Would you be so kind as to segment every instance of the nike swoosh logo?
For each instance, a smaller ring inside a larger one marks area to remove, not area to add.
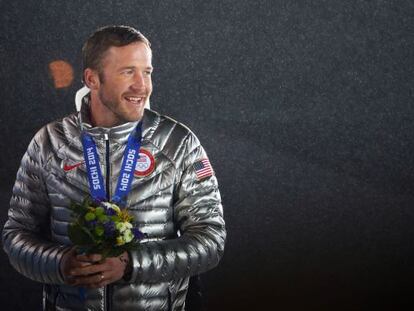
[[[84,163],[84,161],[71,165],[69,165],[65,164],[63,168],[64,171],[66,172],[74,169],[78,167]]]

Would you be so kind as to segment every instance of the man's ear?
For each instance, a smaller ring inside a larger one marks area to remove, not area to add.
[[[97,71],[90,68],[86,68],[84,71],[84,77],[83,75],[84,81],[84,82],[91,90],[95,90],[99,88],[100,84],[100,82],[99,75]]]

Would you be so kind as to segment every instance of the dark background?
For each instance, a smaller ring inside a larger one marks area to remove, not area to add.
[[[44,124],[74,111],[74,93],[80,86],[80,49],[87,36],[99,26],[110,24],[129,24],[141,30],[152,42],[154,61],[154,91],[151,102],[152,108],[187,124],[199,137],[208,152],[220,183],[228,232],[226,253],[219,267],[202,276],[207,310],[398,310],[414,307],[413,289],[414,146],[413,70],[414,32],[414,5],[412,0],[388,1],[269,1],[131,1],[2,1],[0,5],[1,18],[0,45],[1,134],[0,171],[1,226],[5,223],[11,190],[21,157],[34,133]],[[0,252],[0,288],[1,310],[41,310],[41,286],[21,276],[10,267],[5,252]],[[55,90],[47,65],[55,59],[64,59],[75,68],[75,80],[69,88]]]

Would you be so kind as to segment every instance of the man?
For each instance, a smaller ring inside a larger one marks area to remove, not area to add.
[[[99,29],[88,39],[83,48],[84,82],[91,91],[81,99],[81,111],[45,126],[35,136],[22,160],[13,191],[8,219],[3,232],[3,245],[14,268],[30,279],[44,283],[44,310],[184,310],[189,277],[210,269],[217,265],[223,253],[226,235],[217,181],[206,154],[195,135],[184,125],[143,107],[149,100],[152,90],[152,54],[149,41],[137,30],[124,26],[110,26]],[[103,259],[99,254],[78,255],[67,236],[67,229],[71,219],[70,202],[80,202],[91,193],[91,171],[85,163],[83,134],[95,143],[108,201],[116,190],[129,135],[142,123],[142,136],[139,156],[125,205],[138,224],[138,228],[147,235],[138,248],[116,257]]]

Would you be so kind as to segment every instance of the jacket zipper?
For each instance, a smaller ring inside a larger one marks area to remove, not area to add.
[[[110,199],[110,151],[109,138],[108,134],[105,133],[104,137],[106,145],[106,154],[105,152],[106,160],[106,187],[107,201],[111,200]]]
[[[109,137],[107,133],[106,134],[105,132],[104,137],[106,148],[105,156],[106,160],[106,189],[107,201],[111,200],[110,199],[110,150]],[[112,309],[111,302],[111,295],[112,297],[111,289],[110,285],[106,286],[105,286],[103,291],[104,293],[104,310],[109,311]]]

